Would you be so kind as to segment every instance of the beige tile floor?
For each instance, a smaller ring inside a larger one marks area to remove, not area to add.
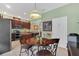
[[[12,41],[11,46],[12,44],[12,49],[16,48],[21,45],[20,44],[19,40],[18,39],[17,41]]]
[[[8,52],[1,55],[2,56],[19,56],[20,52],[20,47],[21,49],[19,41],[15,41],[13,42],[12,43],[12,50]],[[56,55],[59,56],[68,56],[68,52],[67,49],[59,47],[58,46],[57,53]],[[22,55],[23,56],[27,56],[24,52]],[[30,53],[31,55],[31,52]]]

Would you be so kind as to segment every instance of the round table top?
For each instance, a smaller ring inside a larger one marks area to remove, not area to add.
[[[36,55],[39,56],[53,56],[53,54],[48,50],[41,50],[37,52]]]

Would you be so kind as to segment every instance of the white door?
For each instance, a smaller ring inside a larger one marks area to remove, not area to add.
[[[59,45],[57,46],[61,47],[66,48],[67,44],[67,17],[65,17],[67,16],[63,17],[52,19],[52,29],[53,29],[52,33],[52,37],[55,38],[60,38]]]

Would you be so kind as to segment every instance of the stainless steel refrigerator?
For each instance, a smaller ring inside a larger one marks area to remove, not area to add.
[[[10,35],[11,29],[11,22],[10,21],[12,20],[8,19],[0,19],[0,54],[10,51],[11,47],[11,33]]]

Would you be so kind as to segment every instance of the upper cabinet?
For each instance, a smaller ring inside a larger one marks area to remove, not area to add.
[[[22,28],[21,23],[21,21],[16,20],[12,20],[12,28],[14,29],[15,28],[20,29],[18,28]]]
[[[22,22],[22,27],[28,29],[30,29],[30,22]]]
[[[12,20],[12,26],[13,30],[15,28],[19,29],[22,28],[30,29],[30,22],[25,22],[18,20]]]

